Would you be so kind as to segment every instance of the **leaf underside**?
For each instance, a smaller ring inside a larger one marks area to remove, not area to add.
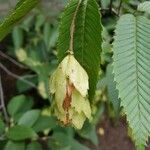
[[[115,40],[113,44],[114,58],[114,64],[113,62],[115,80],[117,83],[116,87],[119,91],[119,96],[121,99],[121,104],[124,108],[125,113],[126,113],[129,124],[132,129],[135,142],[137,146],[141,145],[145,145],[149,135],[150,135],[150,40],[149,42],[150,36],[150,21],[145,17],[135,17],[132,15],[128,14],[123,16],[122,16],[118,22],[116,29],[116,33]]]
[[[101,16],[100,15],[98,6],[95,0],[71,0],[70,2],[63,13],[60,25],[58,44],[58,58],[60,62],[61,62],[64,57],[65,57],[67,53],[66,53],[69,49],[71,37],[70,39],[70,30],[74,15],[77,10],[77,12],[75,19],[75,29],[73,37],[73,49],[75,57],[78,61],[81,64],[88,74],[89,78],[90,89],[89,92],[89,99],[92,100],[95,93],[96,85],[98,78],[99,67],[100,61],[101,42],[102,42],[101,38],[101,34],[102,28],[100,20],[101,20]],[[79,5],[78,9],[77,9],[78,3]]]

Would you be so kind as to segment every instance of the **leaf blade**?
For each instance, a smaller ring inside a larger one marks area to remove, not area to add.
[[[6,17],[4,21],[0,24],[0,41],[9,33],[16,22],[17,22],[29,12],[40,0],[31,0],[33,1],[27,0],[22,0],[18,2],[15,8],[11,13],[11,14]]]
[[[132,15],[128,14],[122,16],[117,25],[116,29],[116,33],[115,40],[113,44],[114,56],[113,55],[114,60],[113,64],[115,80],[117,82],[116,86],[119,91],[119,96],[121,99],[121,104],[124,108],[125,113],[126,113],[129,124],[132,129],[135,142],[138,147],[141,145],[145,145],[148,138],[150,134],[150,125],[149,127],[150,117],[149,119],[150,111],[149,107],[150,105],[150,100],[149,98],[150,94],[149,79],[150,81],[149,72],[150,60],[148,56],[150,56],[149,48],[150,46],[149,40],[150,34],[149,30],[150,28],[150,22],[147,18],[139,16],[140,17],[135,17]]]

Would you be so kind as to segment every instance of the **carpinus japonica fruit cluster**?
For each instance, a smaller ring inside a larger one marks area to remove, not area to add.
[[[89,101],[87,98],[89,86],[89,81],[88,76],[86,72],[74,57],[72,54],[68,54],[62,61],[59,65],[58,67],[52,75],[50,79],[50,93],[53,94],[53,98],[54,96],[52,107],[54,115],[58,118],[62,124],[67,125],[71,125],[77,129],[81,129],[87,117],[89,120],[91,117],[91,109]]]

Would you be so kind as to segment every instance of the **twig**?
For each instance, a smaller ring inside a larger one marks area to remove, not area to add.
[[[112,8],[111,13],[118,17],[119,17],[115,9]],[[103,13],[104,12],[108,12],[109,10],[109,8],[104,8],[106,9],[101,9],[99,10]]]
[[[113,0],[110,0],[109,11],[111,15],[112,11]]]
[[[37,74],[27,74],[29,75],[25,75],[21,78],[25,79],[28,78],[32,78],[37,76]]]
[[[5,58],[12,62],[13,63],[21,68],[25,68],[26,70],[27,67],[21,64],[12,58],[1,51],[0,50],[0,55]]]
[[[118,13],[117,13],[119,17],[120,13],[120,12],[122,4],[122,0],[120,0],[120,1],[118,9]]]
[[[36,85],[29,81],[24,79],[24,78],[21,77],[13,73],[7,69],[4,65],[0,63],[0,68],[4,70],[6,73],[15,78],[20,80],[25,83],[36,89]]]
[[[1,74],[0,76],[0,97],[1,105],[3,112],[6,123],[8,123],[9,119],[6,109],[5,104],[3,91],[1,78]]]
[[[0,105],[0,109],[2,109],[2,105]]]

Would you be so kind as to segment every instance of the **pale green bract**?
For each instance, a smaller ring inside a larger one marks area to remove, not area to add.
[[[74,57],[73,55],[69,54],[69,55],[65,57],[51,77],[50,80],[50,93],[54,95],[53,108],[54,115],[56,115],[59,120],[64,124],[66,125],[70,124],[76,128],[81,129],[87,117],[89,120],[91,117],[91,109],[89,101],[87,98],[88,91],[89,87],[89,80],[88,76],[86,72]]]

